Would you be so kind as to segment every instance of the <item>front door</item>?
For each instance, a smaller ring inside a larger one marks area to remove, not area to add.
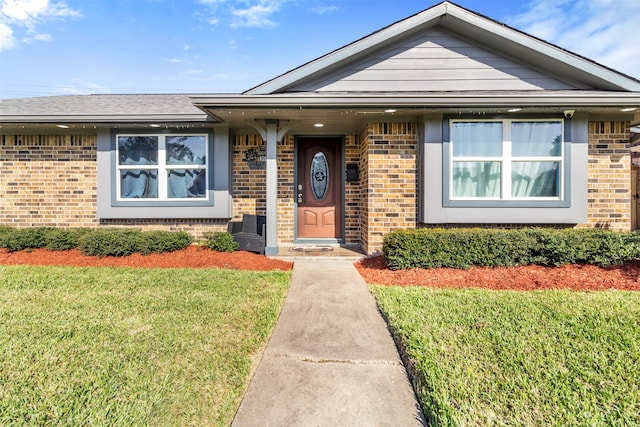
[[[341,167],[342,137],[298,137],[297,142],[297,186],[296,190],[297,204],[297,238],[325,238],[338,239],[342,237],[342,190]]]

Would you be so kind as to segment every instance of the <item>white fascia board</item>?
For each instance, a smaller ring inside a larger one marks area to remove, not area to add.
[[[244,92],[248,95],[260,95],[271,94],[327,68],[339,63],[346,59],[352,58],[373,47],[377,46],[398,36],[405,34],[421,26],[428,27],[437,18],[446,13],[449,3],[445,2],[393,24],[310,62]]]

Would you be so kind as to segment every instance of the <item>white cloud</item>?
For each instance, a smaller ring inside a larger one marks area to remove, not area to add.
[[[318,14],[326,14],[335,12],[341,9],[337,6],[319,6],[311,9],[312,12]]]
[[[6,24],[0,22],[0,51],[11,49],[15,46],[15,38],[13,34],[13,30]]]
[[[56,91],[61,94],[72,95],[85,95],[99,93],[108,93],[111,91],[106,87],[97,83],[88,81],[80,80],[75,80],[74,84],[66,85],[59,85],[55,87]]]
[[[243,9],[235,9],[231,12],[234,17],[232,24],[232,27],[246,27],[269,28],[276,26],[275,22],[270,19],[271,15],[277,11],[280,6],[280,2],[274,2],[262,1],[258,4],[256,4]]]
[[[37,33],[39,34],[34,34],[24,38],[23,41],[25,43],[30,43],[36,41],[51,42],[53,37],[49,34],[43,33]]]
[[[528,11],[508,20],[509,24],[535,36],[604,65],[636,77],[640,77],[640,55],[637,54],[639,41],[636,16],[640,16],[640,1],[636,0],[530,0]]]
[[[271,17],[280,10],[281,6],[291,0],[198,0],[198,3],[206,6],[209,11],[205,22],[211,25],[218,25],[222,22],[230,22],[231,27],[236,28],[250,27],[257,28],[272,28],[278,24]]]
[[[81,17],[82,15],[79,11],[71,8],[62,2],[58,2],[52,3],[48,0],[0,0],[0,51],[12,48],[16,45],[15,35],[15,29],[23,27],[26,29],[26,34],[22,39],[23,42],[28,43],[35,41],[51,41],[51,35],[36,31],[37,26],[47,21],[54,19],[62,19],[70,17]]]

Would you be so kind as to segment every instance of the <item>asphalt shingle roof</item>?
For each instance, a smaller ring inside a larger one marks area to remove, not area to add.
[[[84,120],[111,120],[132,118],[143,119],[163,118],[167,119],[202,120],[206,119],[206,114],[192,104],[187,94],[131,94],[129,95],[74,95],[8,99],[0,100],[0,121],[9,121],[20,118],[30,118],[35,121],[60,118]]]

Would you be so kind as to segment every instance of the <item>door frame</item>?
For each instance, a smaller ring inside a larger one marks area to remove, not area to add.
[[[344,244],[345,240],[345,181],[345,136],[341,135],[323,134],[319,135],[313,134],[294,135],[294,164],[293,171],[294,177],[293,181],[294,183],[292,190],[292,199],[294,204],[293,219],[294,229],[293,237],[294,243],[309,244]],[[298,174],[299,146],[302,140],[307,138],[328,138],[340,140],[340,160],[339,158],[340,166],[340,184],[341,216],[341,223],[340,238],[298,238],[298,206],[297,202]]]
[[[640,186],[639,179],[640,175],[639,168],[633,164],[631,167],[631,225],[631,231],[636,231],[640,227],[640,223],[639,218],[640,210],[638,204],[640,203],[639,196]]]

